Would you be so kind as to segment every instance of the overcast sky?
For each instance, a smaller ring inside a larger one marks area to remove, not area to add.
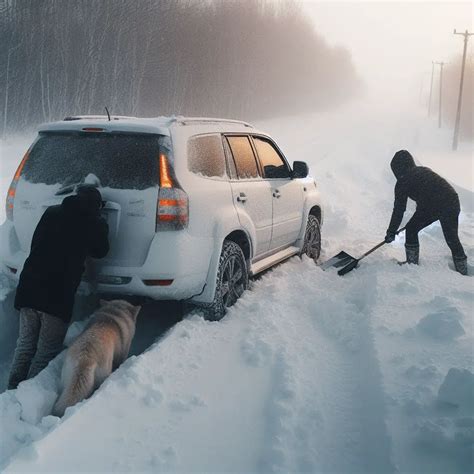
[[[462,55],[463,40],[461,36],[453,35],[453,29],[473,31],[473,2],[436,2],[392,1],[352,2],[303,0],[304,7],[313,20],[317,29],[330,44],[342,45],[351,51],[357,69],[373,92],[380,92],[381,88],[389,94],[397,94],[403,90],[405,96],[408,91],[413,95],[418,94],[422,79],[428,88],[431,71],[431,61],[449,61],[457,54]],[[474,43],[474,37],[471,37],[470,44]],[[471,45],[470,50],[471,55],[473,50]]]

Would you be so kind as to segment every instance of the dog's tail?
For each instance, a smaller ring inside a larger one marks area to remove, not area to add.
[[[72,406],[81,401],[89,397],[94,392],[94,377],[96,367],[96,363],[88,360],[77,361],[73,362],[66,357],[62,373],[62,378],[63,390],[53,408],[52,415],[62,417],[67,407]]]

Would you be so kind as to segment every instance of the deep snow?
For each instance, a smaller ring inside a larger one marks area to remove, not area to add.
[[[208,472],[472,472],[474,432],[473,355],[473,279],[455,273],[438,223],[422,232],[420,267],[395,265],[395,259],[403,259],[403,236],[366,259],[357,270],[342,278],[330,270],[324,272],[307,259],[294,258],[252,282],[252,287],[220,323],[206,322],[194,311],[141,355],[131,357],[89,400],[69,410],[63,420],[48,416],[56,394],[62,354],[38,377],[0,395],[1,426],[0,465],[7,472],[135,471]],[[449,135],[439,132],[419,114],[391,113],[361,103],[329,114],[265,122],[258,126],[272,133],[290,160],[307,160],[325,198],[326,210],[323,231],[323,261],[343,248],[354,256],[362,253],[383,238],[391,213],[394,179],[387,164],[395,151],[407,147],[421,163],[431,166],[459,185],[463,211],[460,226],[461,239],[471,262],[474,256],[472,185],[472,144],[464,144],[459,155],[449,151]],[[2,168],[3,188],[21,155],[10,157],[17,144],[3,145]],[[2,314],[1,321],[14,334],[14,314]],[[75,323],[68,337],[80,329],[82,323]]]

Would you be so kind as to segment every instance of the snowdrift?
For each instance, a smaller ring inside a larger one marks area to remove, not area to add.
[[[6,472],[140,471],[159,472],[472,472],[474,435],[473,338],[473,279],[455,273],[438,223],[422,232],[420,267],[395,265],[395,260],[404,258],[403,237],[364,260],[360,268],[342,278],[330,270],[324,272],[307,259],[294,258],[252,282],[252,287],[220,323],[206,322],[194,311],[143,354],[129,358],[90,399],[68,410],[62,420],[49,416],[56,395],[62,354],[36,378],[0,395],[1,430],[0,467]],[[326,199],[322,261],[343,248],[356,256],[382,239],[391,213],[394,180],[387,163],[399,148],[407,148],[425,165],[435,155],[449,157],[449,145],[430,133],[416,116],[408,123],[405,115],[387,115],[361,104],[329,115],[270,121],[258,126],[271,132],[287,152],[289,160],[306,159]],[[473,214],[466,210],[461,216],[460,235],[471,263],[474,257]],[[469,209],[472,193],[464,182],[465,194],[461,197],[463,209]],[[82,327],[78,322],[70,328],[69,339]],[[455,180],[457,171],[452,169],[450,179]],[[471,165],[461,159],[461,169]]]

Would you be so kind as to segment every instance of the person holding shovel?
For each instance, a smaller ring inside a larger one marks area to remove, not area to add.
[[[455,268],[461,275],[467,275],[467,258],[458,235],[458,219],[460,212],[460,203],[458,195],[452,186],[443,178],[427,167],[417,166],[411,154],[405,150],[400,150],[394,156],[391,162],[391,168],[396,178],[394,208],[385,238],[386,244],[394,241],[396,233],[405,213],[408,197],[417,203],[416,211],[405,227],[406,235],[405,245],[406,253],[406,262],[402,263],[418,264],[419,258],[419,245],[418,232],[439,219],[446,242],[451,251]]]

